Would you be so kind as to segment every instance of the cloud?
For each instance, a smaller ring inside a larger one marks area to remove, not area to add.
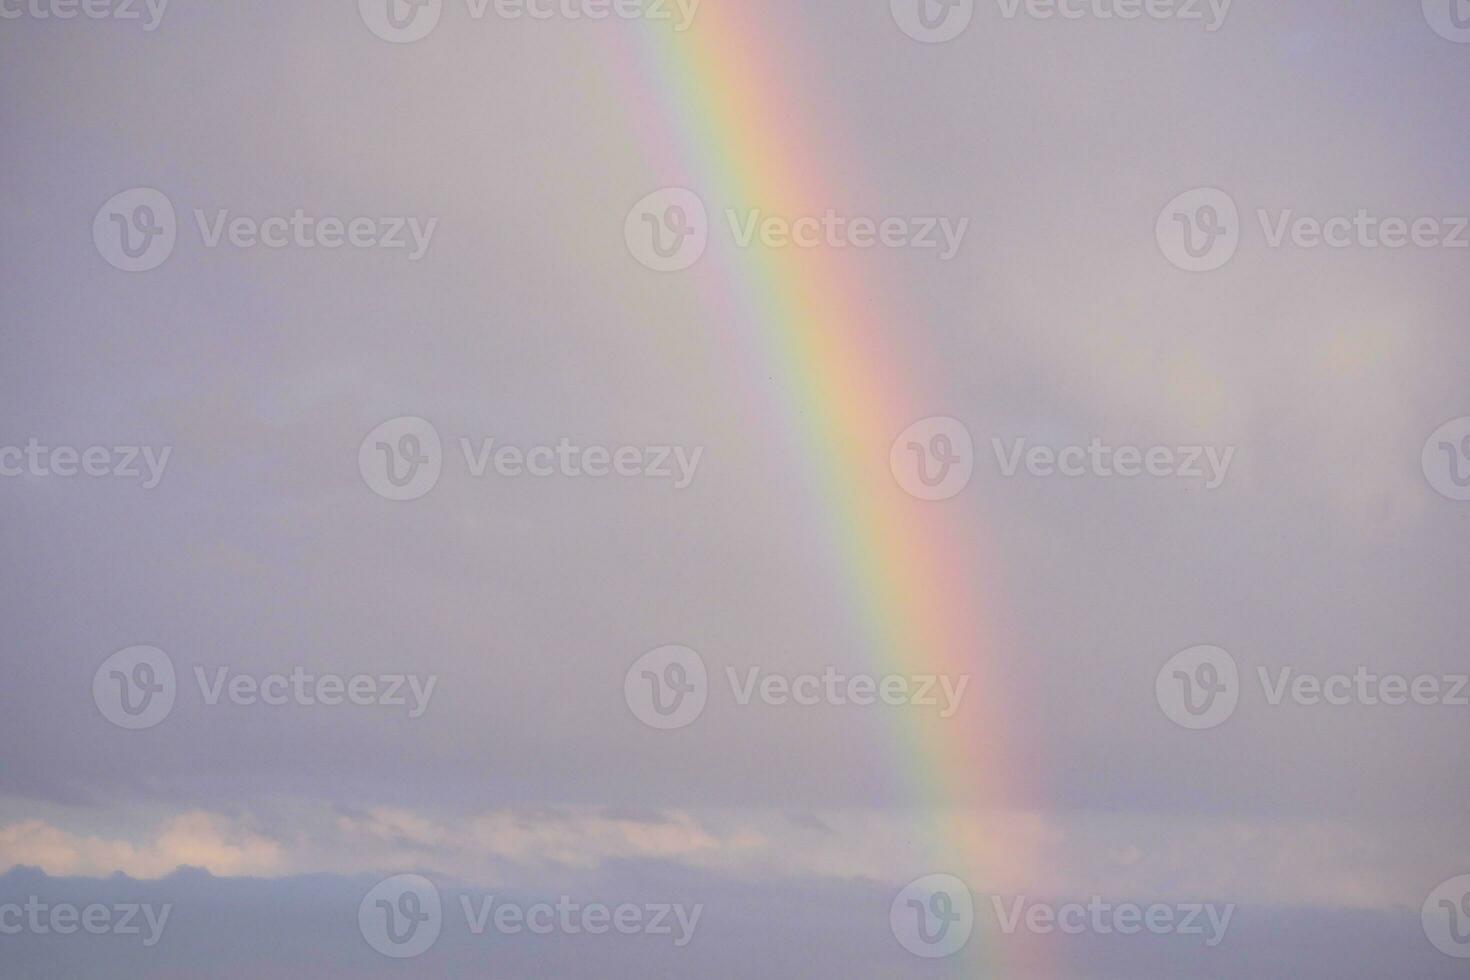
[[[36,819],[0,826],[0,863],[7,867],[22,865],[37,867],[52,875],[103,875],[118,873],[144,878],[158,878],[184,866],[200,868],[218,875],[271,875],[283,872],[281,845],[220,816],[193,810],[166,820],[149,840],[138,842],[73,834]]]
[[[1428,887],[1470,860],[1453,823],[1421,826],[1412,843],[1405,843],[1401,823],[1356,824],[1334,821],[1251,821],[1194,815],[1104,814],[1060,815],[1013,811],[916,815],[878,811],[829,811],[799,822],[778,811],[681,811],[613,815],[588,807],[502,809],[458,817],[384,807],[349,813],[314,806],[269,814],[269,821],[192,811],[168,819],[136,841],[82,836],[34,819],[0,826],[0,862],[68,875],[120,873],[158,879],[184,865],[217,874],[278,877],[293,873],[382,874],[419,870],[472,886],[522,888],[593,881],[613,867],[670,866],[745,881],[839,882],[864,881],[893,886],[938,868],[968,880],[978,890],[1002,894],[1061,896],[1107,895],[1116,899],[1194,901],[1206,896],[1248,904],[1379,910],[1416,906]],[[914,845],[936,818],[945,826],[945,849],[935,854]]]

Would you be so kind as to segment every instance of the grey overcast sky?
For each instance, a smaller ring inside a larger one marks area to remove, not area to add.
[[[517,19],[463,0],[251,1],[0,0],[0,554],[0,972],[10,977],[849,976],[1442,978],[1462,975],[1470,947],[1465,580],[1470,558],[1470,230],[1470,4],[1463,0],[1065,1],[1060,7],[995,0],[712,0],[618,5],[644,16],[572,19],[598,0],[559,0]],[[796,246],[739,245],[727,212],[966,222],[957,250],[819,243],[867,294],[831,299],[883,311],[871,358],[909,380],[888,403],[902,423],[856,436],[887,496],[920,486],[886,461],[903,425],[941,417],[961,424],[970,481],[942,501],[909,500],[983,576],[971,589],[987,617],[943,663],[969,676],[953,706],[855,704],[823,686],[810,705],[761,694],[760,678],[893,673],[870,659],[813,449],[793,435],[804,378],[751,341],[763,313],[720,292],[751,265],[810,261]],[[750,88],[773,86],[811,172],[803,201],[737,200],[680,146],[722,75],[654,71],[658,51],[718,51],[730,26],[747,32]],[[688,945],[654,934],[472,934],[460,902],[702,905]],[[1015,900],[1058,908],[1105,902],[1235,909],[1217,945],[1183,932],[1005,929]],[[905,886],[931,874],[955,875],[974,897],[975,936],[954,956],[915,955],[900,923]],[[640,198],[683,187],[707,206],[708,249],[692,268],[668,273],[636,239]],[[413,958],[373,932],[379,883],[410,873],[443,900],[440,938]],[[30,902],[172,905],[162,936],[63,934],[23,909]],[[658,731],[638,692],[682,675],[634,663],[676,644],[707,667],[703,711],[678,730]],[[962,761],[983,756],[1006,770],[983,808],[916,791],[937,777],[990,784]],[[907,726],[986,739],[935,758],[894,742]],[[1119,447],[1166,448],[1170,473],[1127,475]]]

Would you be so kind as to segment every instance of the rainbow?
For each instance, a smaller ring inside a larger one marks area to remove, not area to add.
[[[1005,844],[980,833],[972,816],[998,803],[1003,785],[995,733],[1008,731],[987,684],[984,602],[990,590],[975,557],[968,513],[975,497],[930,504],[905,494],[889,470],[889,445],[912,422],[940,412],[922,402],[923,386],[900,364],[893,338],[902,334],[904,317],[883,305],[901,291],[873,286],[873,262],[852,250],[746,248],[719,270],[722,294],[710,300],[748,324],[793,430],[794,449],[811,464],[808,490],[826,522],[834,575],[840,576],[873,669],[879,672],[970,674],[971,680],[963,710],[950,720],[919,719],[914,712],[894,712],[889,723],[896,793],[924,819],[924,839],[913,842],[920,871],[956,873],[969,883],[977,901],[977,929],[962,957],[975,975],[994,975],[998,969],[981,926],[988,919],[979,909],[988,865],[1006,854]],[[781,47],[801,13],[786,7],[778,20],[763,3],[704,4],[688,32],[644,25],[620,69],[630,104],[655,107],[653,114],[630,114],[635,137],[654,155],[672,154],[710,210],[713,226],[722,207],[753,208],[786,215],[817,214],[834,205],[823,172],[860,158],[853,146],[839,143],[831,120],[804,120],[791,107],[802,76],[821,75],[809,54],[800,63]]]

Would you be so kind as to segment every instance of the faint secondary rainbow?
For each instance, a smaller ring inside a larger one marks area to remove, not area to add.
[[[919,502],[900,489],[889,470],[889,445],[918,418],[945,412],[921,398],[922,388],[891,355],[892,337],[902,331],[902,317],[882,308],[892,290],[873,287],[871,255],[825,249],[766,249],[757,244],[740,251],[722,272],[728,290],[756,334],[809,468],[810,491],[824,506],[835,567],[844,578],[854,617],[861,621],[871,664],[880,673],[971,675],[964,707],[953,719],[919,718],[917,712],[891,712],[892,768],[907,802],[928,817],[926,840],[914,842],[924,871],[959,873],[977,893],[977,928],[967,961],[995,969],[994,957],[987,955],[980,893],[986,868],[1007,852],[1004,842],[990,842],[965,815],[997,804],[1004,775],[994,749],[996,731],[1003,730],[986,671],[984,579],[968,538],[953,527],[971,525],[965,497],[943,504]],[[649,26],[636,31],[638,50],[623,65],[629,100],[657,99],[651,116],[630,110],[630,122],[647,145],[678,156],[710,211],[713,242],[726,207],[795,216],[839,206],[821,179],[825,168],[854,165],[830,133],[831,127],[797,118],[784,94],[820,65],[783,56],[777,22],[789,27],[801,17],[788,9],[779,21],[757,0],[701,5],[694,27],[685,33]],[[630,202],[657,187],[630,188]]]

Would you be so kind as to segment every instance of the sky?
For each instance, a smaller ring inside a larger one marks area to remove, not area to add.
[[[1465,647],[1470,400],[1465,391],[1470,131],[1458,96],[1470,78],[1470,2],[1162,3],[1126,20],[1127,0],[1046,4],[739,0],[612,6],[473,3],[88,2],[92,15],[58,20],[49,0],[0,0],[0,289],[0,623],[0,974],[19,977],[581,976],[1455,977],[1470,954],[1470,780],[1457,752],[1470,729]],[[817,382],[757,340],[774,328],[742,294],[768,264],[813,290],[816,306],[870,311],[876,330],[843,334],[881,369],[882,423],[853,436],[858,468],[829,476],[829,448],[793,407]],[[871,530],[833,524],[849,492],[942,528],[942,555],[897,575],[943,588],[974,625],[952,648],[875,661],[863,598],[844,583]],[[659,51],[728,48],[749,82],[779,91],[781,148],[811,163],[803,197],[738,198],[685,148],[719,78],[656,69]],[[470,928],[487,895],[523,913],[546,902],[640,909],[637,930]],[[973,902],[974,935],[953,955],[904,927],[909,890]],[[1232,911],[1219,933],[1115,928],[1126,906]],[[393,938],[432,895],[438,938],[419,952]],[[682,946],[648,922],[652,906],[702,910]],[[154,944],[119,925],[128,905],[172,908]],[[56,929],[55,906],[109,909],[100,935]],[[1044,922],[1094,898],[1109,909],[1069,934]],[[896,228],[892,242],[860,244],[857,220]],[[648,228],[703,251],[655,252]],[[870,693],[895,674],[906,684],[894,705]],[[960,482],[925,483],[954,451]],[[802,215],[813,246],[781,237]]]

